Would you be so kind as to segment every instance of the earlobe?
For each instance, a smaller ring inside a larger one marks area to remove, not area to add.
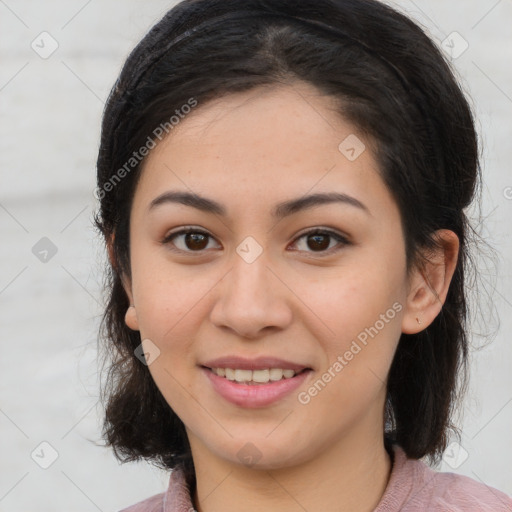
[[[402,321],[402,332],[406,334],[416,334],[430,325],[440,312],[446,299],[451,281],[457,265],[459,246],[459,239],[453,231],[443,229],[435,232],[441,246],[429,253],[423,266],[415,271],[411,280],[412,284],[407,299],[405,311]]]
[[[128,327],[133,330],[138,331],[139,329],[138,321],[135,306],[131,305],[130,305],[127,310],[125,316],[125,322]]]

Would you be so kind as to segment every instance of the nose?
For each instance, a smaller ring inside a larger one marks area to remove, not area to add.
[[[292,322],[292,310],[289,303],[290,296],[293,294],[269,263],[264,251],[255,261],[248,263],[236,253],[233,258],[233,265],[231,269],[218,284],[214,289],[217,295],[210,317],[211,322],[219,328],[231,330],[245,338],[255,339],[268,334],[272,330],[284,329]]]

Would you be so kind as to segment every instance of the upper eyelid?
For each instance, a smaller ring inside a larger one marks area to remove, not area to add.
[[[312,234],[316,232],[320,232],[329,234],[333,234],[348,240],[349,237],[333,228],[327,227],[318,226],[316,227],[306,228],[295,236],[294,240],[308,234]],[[208,236],[215,239],[215,237],[206,230],[202,228],[200,228],[193,226],[185,226],[175,231],[165,235],[164,239],[168,239],[174,236],[182,234],[186,234],[188,232],[196,233],[200,233]]]
[[[315,227],[305,228],[305,230],[300,232],[294,237],[293,242],[295,242],[304,236],[316,234],[325,234],[334,238],[338,237],[337,243],[347,245],[351,242],[349,236],[337,231],[333,228],[318,226]],[[215,240],[219,243],[214,236],[204,229],[193,226],[185,226],[165,236],[162,242],[164,244],[170,242],[175,237],[190,233],[200,233]],[[180,251],[192,253],[200,253],[204,251],[184,251],[180,249],[176,249]],[[324,253],[329,251],[320,251]]]

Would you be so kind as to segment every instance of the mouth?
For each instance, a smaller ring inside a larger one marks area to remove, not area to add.
[[[253,369],[224,366],[209,366],[201,365],[200,368],[212,389],[223,399],[238,407],[254,409],[264,407],[272,406],[289,397],[301,386],[305,385],[313,371],[311,368],[298,367],[292,368],[264,367],[260,362],[257,368]],[[253,360],[252,365],[256,365]]]
[[[254,385],[263,385],[293,378],[305,372],[311,371],[311,368],[304,368],[300,370],[296,370],[287,368],[264,368],[255,370],[238,368],[216,367],[210,367],[204,366],[202,367],[219,377],[223,378],[237,384]]]
[[[224,399],[239,407],[248,408],[255,408],[271,406],[290,396],[298,387],[305,384],[315,369],[307,365],[268,355],[261,355],[257,357],[245,357],[232,354],[210,360],[202,361],[199,365],[204,375],[214,391]]]

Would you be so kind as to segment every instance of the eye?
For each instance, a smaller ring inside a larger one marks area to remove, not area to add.
[[[307,239],[306,240],[305,246],[311,249],[311,252],[304,249],[298,249],[301,250],[305,250],[305,252],[322,253],[329,253],[335,252],[345,246],[350,244],[347,238],[336,232],[319,228],[306,232],[295,240]],[[336,241],[341,247],[331,246],[332,240]]]
[[[162,244],[176,247],[170,247],[172,250],[180,252],[200,252],[207,248],[208,244],[208,239],[214,239],[208,233],[199,229],[193,227],[189,227],[170,234],[162,240]],[[177,244],[173,241],[177,239]]]
[[[177,232],[171,233],[164,238],[161,243],[169,246],[171,250],[179,252],[194,253],[200,253],[208,248],[209,239],[214,239],[211,235],[204,231],[193,227],[188,227]],[[331,246],[332,240],[336,241],[338,245],[345,246],[350,244],[347,238],[336,232],[326,229],[317,228],[307,232],[295,239],[295,244],[302,239],[306,239],[306,246],[312,250],[299,249],[299,251],[318,253],[331,253],[341,249],[341,247]]]

